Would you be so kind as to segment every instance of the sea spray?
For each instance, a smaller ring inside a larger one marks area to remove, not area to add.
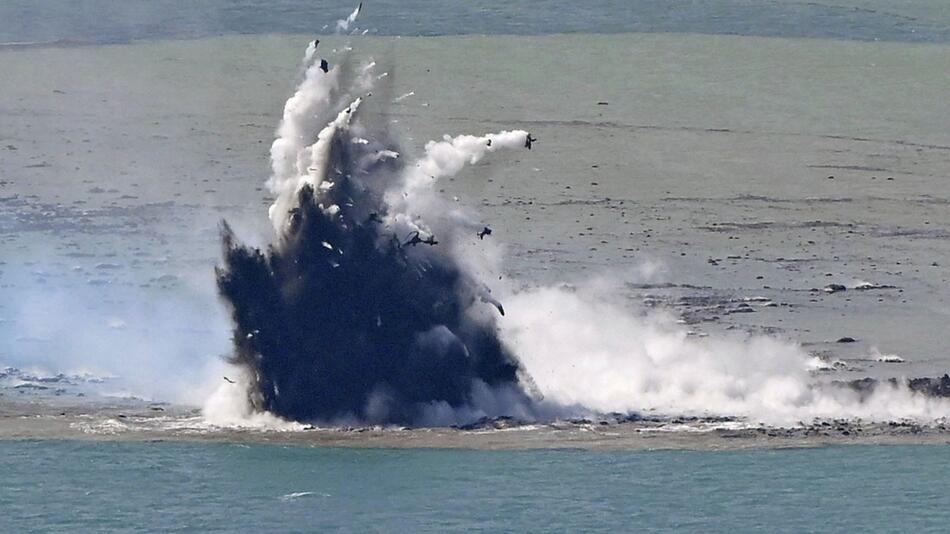
[[[834,418],[886,421],[904,420],[933,421],[950,417],[949,399],[926,393],[940,393],[924,382],[913,388],[905,381],[870,382],[863,391],[847,383],[830,383],[819,378],[820,360],[792,342],[773,337],[740,334],[694,337],[668,313],[652,309],[640,309],[619,295],[623,293],[607,279],[569,286],[539,287],[519,291],[504,297],[507,314],[500,324],[504,341],[515,352],[549,405],[582,406],[593,412],[641,412],[679,416],[737,416],[754,423],[785,426],[821,419]]]

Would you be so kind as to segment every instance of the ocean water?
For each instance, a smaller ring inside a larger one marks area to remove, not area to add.
[[[177,443],[113,443],[58,441],[0,443],[0,467],[5,477],[0,489],[0,527],[3,531],[224,532],[404,531],[577,532],[767,531],[772,532],[944,532],[950,517],[950,497],[945,490],[950,450],[945,446],[863,446],[735,452],[690,451],[592,452],[565,450],[536,451],[376,450]]]
[[[542,0],[492,0],[475,3],[459,0],[434,3],[421,0],[368,0],[358,23],[360,29],[384,35],[537,34],[564,33],[662,33],[725,34],[801,38],[944,43],[950,39],[950,15],[943,0],[912,0],[896,4],[883,0],[796,1],[714,0],[696,2],[685,0]],[[231,34],[297,33],[332,32],[336,20],[344,17],[357,3],[348,1],[248,0],[237,2],[218,0],[196,3],[185,0],[11,0],[0,5],[0,43],[54,43],[71,44],[116,43],[155,38],[172,39]]]

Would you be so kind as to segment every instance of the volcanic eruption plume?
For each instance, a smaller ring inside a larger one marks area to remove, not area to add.
[[[491,414],[493,407],[531,404],[519,386],[520,364],[500,341],[494,320],[505,310],[456,252],[461,239],[469,241],[483,227],[435,195],[432,184],[497,150],[525,147],[526,131],[506,131],[481,137],[461,136],[428,143],[423,158],[407,163],[383,124],[364,122],[359,109],[375,83],[386,75],[377,73],[375,64],[353,65],[348,56],[325,73],[316,54],[307,50],[302,81],[288,102],[271,153],[273,174],[268,183],[276,198],[269,212],[278,239],[264,251],[239,244],[227,224],[223,224],[224,264],[216,270],[219,292],[231,306],[234,324],[234,353],[230,361],[244,370],[251,408],[298,421],[358,420],[385,423],[415,424],[460,409],[476,415]]]

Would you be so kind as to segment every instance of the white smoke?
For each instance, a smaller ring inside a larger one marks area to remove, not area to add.
[[[210,392],[215,379],[219,380],[223,363],[219,357],[228,346],[228,318],[215,304],[212,294],[199,299],[182,293],[166,293],[160,298],[148,290],[115,285],[107,288],[31,289],[10,302],[9,308],[15,315],[16,337],[0,339],[0,365],[35,370],[37,374],[89,375],[108,378],[91,389],[97,394],[176,402],[181,404],[200,405]],[[187,290],[196,295],[206,290],[199,281]],[[181,375],[181,369],[188,369],[187,375]]]
[[[303,80],[298,86],[294,94],[285,103],[282,119],[278,128],[276,138],[271,147],[271,161],[272,175],[267,184],[271,191],[280,197],[293,194],[300,181],[309,175],[309,168],[314,165],[305,149],[318,125],[326,123],[326,111],[333,107],[335,94],[339,86],[340,69],[336,66],[324,74],[318,62],[310,64],[306,69]],[[271,208],[271,217],[276,229],[280,229]],[[312,62],[313,58],[311,53],[308,61]]]
[[[306,68],[312,63],[315,56],[318,45],[318,41],[314,40],[309,43],[305,51],[303,62],[303,68]]]
[[[670,415],[680,414],[741,416],[757,422],[787,426],[820,418],[858,418],[877,421],[908,419],[927,421],[950,417],[950,402],[913,393],[905,386],[880,385],[874,393],[862,400],[858,393],[849,389],[819,384],[812,372],[820,363],[794,343],[764,336],[744,336],[692,338],[671,314],[632,310],[606,292],[560,287],[546,287],[517,292],[504,299],[507,315],[500,323],[504,340],[517,355],[547,400],[566,405],[580,405],[599,412],[644,411]]]
[[[375,82],[386,79],[385,73],[376,75],[376,63],[371,60],[360,66],[351,86],[341,88],[342,67],[338,65],[325,72],[321,70],[314,51],[314,44],[310,43],[305,53],[304,64],[310,64],[295,92],[285,103],[283,116],[271,149],[272,175],[266,184],[277,198],[270,208],[269,215],[276,231],[280,233],[294,204],[298,192],[307,185],[318,188],[326,177],[330,144],[336,132],[350,128],[364,95],[370,95]],[[401,178],[402,186],[389,192],[386,200],[391,209],[388,222],[401,234],[417,231],[424,234],[431,234],[431,228],[421,224],[418,214],[427,213],[429,225],[447,210],[443,199],[434,193],[433,185],[440,178],[456,175],[465,165],[478,163],[487,154],[503,148],[523,148],[528,132],[517,130],[488,134],[480,137],[469,135],[453,137],[446,135],[442,141],[431,141],[425,145],[425,157],[407,166]],[[399,154],[390,150],[382,150],[376,153],[376,158],[397,158]],[[328,121],[331,111],[344,105],[333,120]],[[351,142],[365,144],[368,140],[356,135]],[[462,216],[460,210],[450,210],[457,221]],[[318,128],[316,140],[311,143]]]
[[[454,137],[445,135],[442,141],[430,141],[426,143],[424,157],[406,167],[400,179],[400,186],[387,192],[385,200],[390,210],[386,222],[402,234],[416,231],[424,235],[437,235],[446,246],[455,247],[459,232],[468,230],[472,234],[482,226],[464,207],[448,203],[445,198],[436,192],[435,186],[439,179],[454,176],[466,166],[476,164],[489,154],[501,149],[523,148],[528,132],[520,130],[486,134],[482,136],[462,135]],[[461,265],[470,265],[472,261],[462,261]]]
[[[277,173],[278,162],[274,160],[275,173],[270,182],[271,191],[278,195],[268,212],[277,232],[280,232],[287,222],[288,213],[296,201],[297,193],[307,185],[316,189],[325,185],[332,186],[330,182],[324,182],[330,153],[331,143],[337,131],[348,127],[361,102],[361,98],[356,98],[353,102],[338,114],[336,118],[320,131],[316,142],[306,147],[299,147],[294,159],[297,165],[292,169],[281,169],[282,173]],[[280,146],[281,156],[286,156],[282,151],[292,143],[282,142]],[[273,144],[276,146],[280,138]],[[333,209],[328,205],[325,209]]]
[[[344,19],[338,20],[336,24],[336,29],[338,33],[341,33],[349,31],[351,25],[355,21],[359,14],[362,8],[362,1],[359,4],[349,16]]]
[[[202,411],[203,418],[209,423],[216,426],[260,429],[267,430],[303,430],[306,426],[299,423],[288,421],[269,413],[252,410],[247,393],[250,382],[242,370],[232,367],[228,367],[228,377],[232,382],[223,381],[205,401]]]
[[[456,175],[466,165],[476,164],[487,154],[503,148],[510,149],[523,147],[528,133],[522,130],[515,130],[489,134],[480,137],[469,135],[461,135],[454,137],[445,135],[442,141],[429,141],[425,146],[425,156],[404,172],[404,185],[401,191],[392,191],[386,201],[397,211],[406,212],[409,205],[418,211],[422,211],[427,207],[424,203],[431,199],[432,186],[439,179]]]

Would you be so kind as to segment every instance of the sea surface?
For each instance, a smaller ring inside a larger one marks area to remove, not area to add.
[[[668,309],[698,338],[745,331],[788,339],[838,365],[819,378],[938,376],[950,370],[945,330],[950,316],[950,12],[944,0],[799,2],[779,1],[366,2],[352,38],[329,35],[354,6],[339,2],[8,0],[0,3],[0,399],[46,397],[68,404],[99,396],[199,405],[219,380],[230,344],[228,315],[214,292],[213,270],[219,259],[219,222],[226,217],[241,238],[262,245],[270,240],[267,152],[307,43],[319,34],[327,51],[353,43],[359,56],[373,57],[392,73],[390,120],[410,156],[441,135],[523,128],[540,138],[534,149],[480,164],[444,184],[445,194],[482,214],[505,249],[505,275],[523,285],[577,282],[601,274],[622,279],[630,306]],[[947,446],[857,446],[786,450],[668,452],[363,450],[224,444],[0,441],[0,531],[510,530],[515,531],[945,531],[949,511]]]
[[[423,0],[368,0],[354,33],[369,32],[384,35],[415,35],[597,33],[666,33],[729,34],[801,38],[944,43],[950,40],[950,14],[943,0],[909,0],[896,3],[885,0],[802,1],[798,0],[710,0],[702,2],[679,0],[488,0],[475,3],[462,0],[431,2]],[[178,39],[230,34],[295,33],[333,32],[336,20],[345,17],[358,3],[335,0],[259,0],[190,2],[185,0],[9,0],[0,5],[0,43],[52,43],[75,44],[116,43],[147,39]]]
[[[950,473],[950,450],[945,446],[859,446],[748,452],[658,451],[645,452],[405,450],[312,448],[263,445],[17,441],[0,443],[0,467],[5,477],[0,489],[0,530],[7,532],[43,531],[184,532],[393,532],[528,532],[750,532],[944,532],[950,517],[950,501],[945,482]]]

